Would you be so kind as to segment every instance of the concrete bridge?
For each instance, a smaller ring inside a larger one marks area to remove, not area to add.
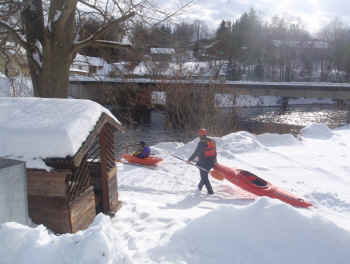
[[[269,96],[292,97],[296,98],[300,97],[309,98],[327,98],[339,100],[350,100],[350,83],[334,83],[312,82],[263,82],[241,81],[228,81],[188,80],[163,80],[141,79],[108,79],[98,80],[91,78],[92,79],[76,80],[72,79],[70,82],[70,95],[77,98],[86,98],[99,101],[103,101],[101,90],[107,88],[112,90],[124,87],[136,87],[150,91],[158,91],[175,87],[184,87],[196,90],[199,88],[215,88],[218,93],[228,93],[236,95]]]
[[[277,96],[285,98],[284,99],[280,108],[285,109],[288,104],[288,98],[296,98],[300,97],[309,98],[326,98],[335,99],[340,106],[344,104],[344,100],[350,100],[350,84],[338,83],[318,83],[309,82],[305,83],[295,82],[265,82],[231,81],[186,80],[162,80],[140,79],[109,79],[98,80],[94,79],[76,80],[70,80],[69,95],[75,98],[86,99],[90,99],[105,105],[110,105],[113,113],[123,122],[149,123],[151,118],[151,112],[154,106],[152,103],[152,92],[157,91],[163,91],[166,95],[166,110],[169,123],[174,124],[191,124],[205,118],[203,114],[211,111],[215,111],[213,107],[207,107],[215,104],[215,94],[245,95],[258,96]]]
[[[350,83],[333,83],[311,82],[225,82],[225,86],[227,90],[233,89],[237,94],[241,94],[257,96],[274,96],[289,97],[320,98],[326,98],[342,100],[346,100],[350,99]]]

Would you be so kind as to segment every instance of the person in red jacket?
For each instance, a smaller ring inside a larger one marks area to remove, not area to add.
[[[200,192],[205,184],[207,191],[209,195],[214,194],[212,187],[208,178],[208,173],[214,166],[217,160],[216,146],[215,141],[207,136],[207,130],[202,128],[199,131],[200,140],[194,152],[187,161],[192,162],[196,158],[198,158],[197,166],[201,168],[200,171],[200,175],[201,179],[198,185],[198,190],[199,188]]]

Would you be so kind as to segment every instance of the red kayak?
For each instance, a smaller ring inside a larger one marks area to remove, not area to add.
[[[266,196],[277,199],[297,207],[301,207],[306,208],[312,206],[312,204],[290,193],[279,188],[251,173],[247,171],[238,169],[233,169],[223,165],[216,163],[214,167],[214,171],[216,170],[222,173],[225,177],[228,180],[232,183],[245,190],[259,196]]]
[[[136,157],[131,154],[123,154],[122,156],[127,162],[131,163],[135,163],[145,165],[153,165],[153,166],[157,164],[158,163],[163,160],[163,159],[159,157],[151,156],[148,157],[143,159],[139,158]]]

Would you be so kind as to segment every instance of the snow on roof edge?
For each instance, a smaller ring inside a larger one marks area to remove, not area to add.
[[[43,168],[43,164],[37,164],[39,160],[50,157],[61,158],[69,156],[73,157],[79,150],[95,127],[98,121],[104,113],[108,116],[120,126],[122,125],[116,117],[107,109],[95,102],[89,100],[75,99],[58,99],[36,98],[0,98],[0,155],[9,158],[17,159],[31,163],[35,164],[33,168]]]

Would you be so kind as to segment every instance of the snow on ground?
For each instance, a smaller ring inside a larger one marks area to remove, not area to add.
[[[4,74],[0,73],[0,97],[5,97],[10,96],[10,81]]]
[[[0,73],[0,97],[7,97],[11,96],[22,97],[26,97],[33,96],[33,91],[32,84],[30,79],[24,76],[18,76],[10,79],[4,75],[5,74]]]
[[[203,264],[226,263],[255,264],[305,263],[310,264],[349,263],[350,255],[350,165],[350,126],[332,130],[320,123],[305,128],[297,139],[291,135],[265,134],[257,136],[243,131],[216,138],[218,150],[218,160],[222,164],[250,171],[280,187],[312,202],[314,206],[310,209],[295,208],[278,200],[262,197],[254,199],[242,199],[237,195],[238,189],[228,181],[218,181],[211,178],[215,194],[209,197],[204,189],[200,194],[196,189],[199,179],[198,169],[175,158],[170,155],[174,154],[187,158],[193,151],[198,139],[186,144],[173,142],[164,142],[152,147],[153,153],[165,159],[157,168],[153,169],[123,164],[118,164],[118,174],[119,196],[123,203],[121,210],[112,218],[101,214],[96,217],[95,221],[87,230],[72,234],[57,236],[47,231],[43,226],[29,227],[13,223],[3,224],[0,228],[1,243],[0,252],[0,263],[119,263],[142,263]]]

